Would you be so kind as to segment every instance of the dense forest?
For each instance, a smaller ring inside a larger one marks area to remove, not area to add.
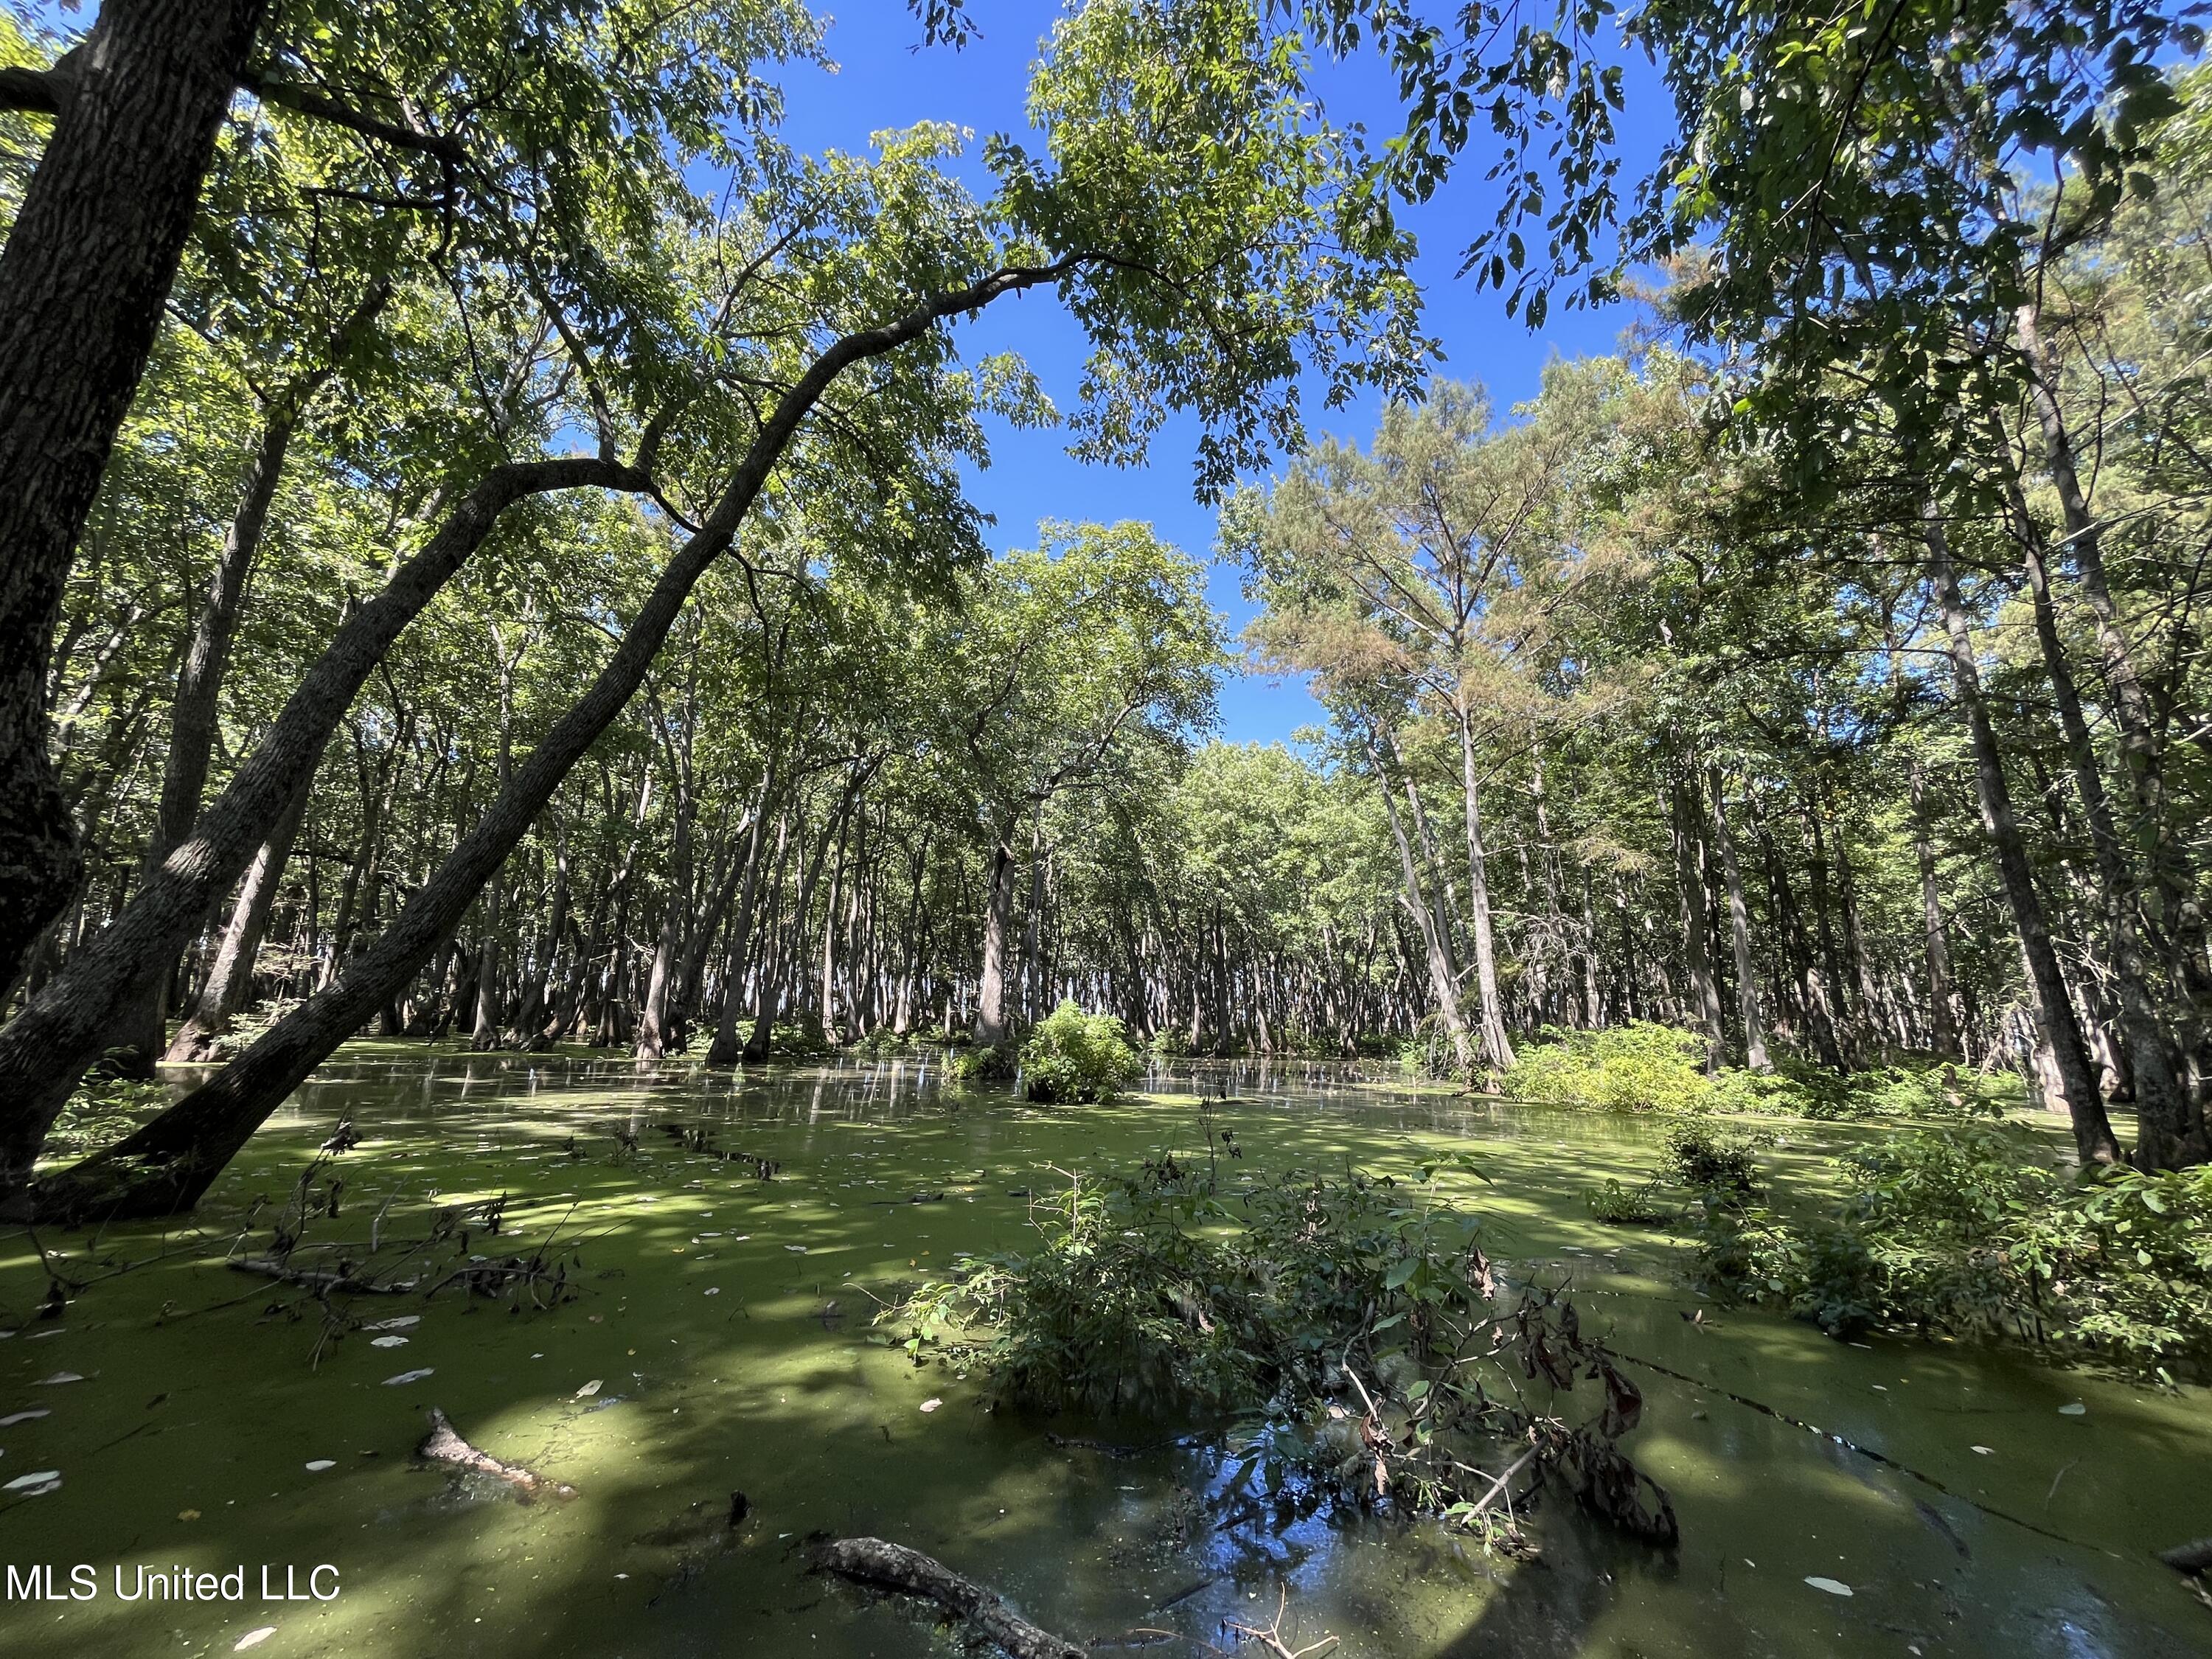
[[[119,0],[0,7],[0,1628],[38,1550],[115,1562],[116,1601],[193,1599],[161,1640],[240,1651],[414,1652],[419,1632],[483,1651],[890,1651],[876,1601],[802,1588],[820,1577],[896,1590],[1018,1659],[1176,1643],[1346,1653],[2193,1650],[2211,1571],[2203,1382],[2212,1375],[2212,73],[2195,9],[2104,0],[1075,0],[876,8],[859,31],[791,0]],[[246,1598],[125,1589],[123,1554],[173,1551],[171,1565],[344,1558],[249,1631],[213,1602]],[[849,47],[931,96],[931,117],[842,149],[802,134]],[[1094,485],[1002,523],[993,465],[1037,436]],[[1439,289],[1553,345],[1517,382]],[[134,1651],[106,1611],[63,1608],[56,1652]],[[980,137],[957,112],[987,70],[1018,119]],[[1234,712],[1270,695],[1312,718],[1269,743]]]
[[[1741,18],[1658,13],[1688,143],[1734,146],[1698,190],[1653,184],[1626,226],[1650,320],[1619,357],[1558,363],[1525,407],[1430,375],[1389,197],[1420,188],[1288,104],[1304,73],[1237,7],[1087,7],[1060,25],[1034,98],[1048,153],[994,141],[998,198],[974,200],[945,167],[959,135],[919,129],[865,156],[792,155],[775,142],[775,66],[818,50],[798,9],[461,9],[447,18],[282,8],[257,61],[295,61],[301,89],[225,100],[208,82],[258,7],[142,24],[149,52],[193,36],[167,96],[200,98],[204,154],[168,156],[171,223],[126,222],[144,371],[101,387],[104,466],[17,501],[56,553],[11,555],[13,1025],[0,1040],[13,1182],[82,1072],[228,1059],[169,1133],[228,1149],[335,1044],[357,1030],[756,1060],[783,1045],[934,1032],[996,1044],[1071,996],[1173,1053],[1366,1055],[1420,1044],[1437,1066],[1495,1077],[1530,1031],[1656,1019],[1702,1030],[1716,1059],[1856,1067],[1903,1049],[2026,1070],[2093,1160],[2123,1156],[2105,1103],[2134,1104],[2147,1167],[2203,1161],[2212,1073],[2205,927],[2201,258],[2211,208],[2197,82],[2136,66],[2147,16],[2068,83],[2031,29],[1985,65],[1888,52],[1863,141],[1787,230],[1752,223],[1727,192],[1777,192],[1792,63],[1739,64],[1747,122],[1694,82]],[[1034,284],[1057,289],[1097,344],[1074,441],[1097,459],[1130,459],[1170,411],[1206,424],[1198,478],[1261,615],[1238,640],[1206,605],[1200,559],[1142,524],[1037,526],[1035,550],[988,560],[959,468],[987,456],[986,421],[1063,419],[1017,360],[957,357],[955,320]],[[107,137],[73,132],[81,54],[13,33],[9,327],[64,332],[31,273],[100,180]],[[1214,686],[1239,659],[1312,680],[1330,719],[1295,751],[1208,743]],[[1316,380],[1328,402],[1365,385],[1396,398],[1371,439],[1304,443],[1297,409]],[[1259,116],[1212,171],[1170,166],[1173,135],[1212,127],[1225,99]],[[1576,213],[1611,214],[1612,174],[1552,149]],[[61,418],[24,349],[6,419],[22,430]],[[1493,284],[1535,271],[1513,229],[1470,255]],[[1600,143],[1607,107],[1570,93],[1574,144]],[[1555,287],[1575,275],[1573,218],[1553,237]],[[1998,164],[2040,153],[2065,163],[2052,184]],[[1410,118],[1454,131],[1463,89]],[[2041,110],[2006,89],[2039,63]]]

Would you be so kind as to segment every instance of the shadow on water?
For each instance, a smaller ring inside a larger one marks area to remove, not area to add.
[[[0,1651],[62,1655],[225,1652],[262,1627],[264,1655],[893,1655],[941,1644],[923,1619],[809,1577],[807,1536],[869,1531],[909,1543],[1000,1589],[1037,1621],[1115,1652],[1148,1628],[1227,1649],[1231,1622],[1267,1623],[1285,1590],[1291,1646],[1337,1635],[1340,1654],[1411,1656],[2181,1655],[2212,1650],[2212,1620],[2149,1553],[2212,1528],[2212,1432],[2202,1392],[2179,1397],[1954,1346],[1833,1344],[1803,1325],[1704,1305],[1674,1278],[1670,1240],[1594,1224],[1582,1193],[1649,1167],[1656,1138],[1647,1124],[1478,1101],[1321,1066],[1173,1065],[1147,1081],[1152,1096],[1103,1108],[1044,1111],[991,1090],[945,1091],[934,1058],[885,1058],[732,1073],[634,1067],[587,1054],[476,1055],[367,1042],[341,1051],[256,1141],[190,1224],[42,1239],[88,1286],[56,1320],[34,1316],[47,1281],[24,1234],[1,1237],[0,1562],[94,1565],[103,1593],[93,1602],[0,1601]],[[1109,1454],[1136,1425],[1026,1421],[992,1412],[981,1379],[911,1364],[870,1326],[874,1307],[964,1251],[1017,1246],[1058,1171],[1200,1154],[1198,1095],[1216,1096],[1254,1170],[1359,1164],[1389,1170],[1441,1148],[1474,1148],[1486,1173],[1458,1193],[1485,1212],[1492,1254],[1559,1282],[1641,1371],[1648,1409],[1632,1449],[1674,1493],[1685,1542],[1661,1557],[1546,1502],[1534,1563],[1488,1559],[1467,1539],[1376,1516],[1217,1525],[1218,1459],[1186,1447]],[[310,1242],[422,1231],[437,1211],[507,1195],[505,1231],[466,1250],[492,1256],[556,1232],[573,1247],[572,1299],[540,1311],[459,1294],[356,1298],[352,1318],[417,1322],[325,1340],[319,1304],[222,1265],[250,1218],[252,1246],[341,1115],[368,1138],[334,1165],[348,1183],[340,1215],[312,1222]],[[532,1502],[411,1463],[431,1404],[483,1449],[575,1486],[573,1500]],[[247,1602],[117,1602],[111,1573],[244,1566]],[[258,1567],[337,1565],[344,1588],[334,1601],[261,1602]],[[1777,1156],[1814,1182],[1850,1131],[1793,1125]],[[6,1482],[52,1469],[62,1484],[36,1496]]]

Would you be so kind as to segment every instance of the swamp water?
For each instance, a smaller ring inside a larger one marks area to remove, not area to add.
[[[1147,1086],[1238,1096],[1220,1115],[1256,1166],[1407,1170],[1425,1151],[1471,1147],[1492,1178],[1454,1194],[1486,1214],[1486,1248],[1518,1273],[1571,1279],[1584,1326],[1606,1334],[1647,1396],[1629,1452],[1673,1494],[1683,1542],[1664,1554],[1606,1533],[1553,1497],[1535,1518],[1536,1562],[1486,1559],[1471,1540],[1382,1518],[1212,1524],[1219,1460],[1172,1445],[1112,1455],[1100,1443],[1158,1431],[989,1413],[985,1382],[913,1364],[870,1323],[875,1304],[966,1252],[1018,1245],[1033,1190],[1202,1144],[1188,1093],[1054,1111],[986,1089],[939,1091],[938,1066],[910,1059],[656,1079],[585,1056],[474,1056],[362,1042],[335,1056],[221,1181],[192,1224],[41,1237],[74,1278],[95,1279],[55,1320],[35,1316],[46,1282],[27,1235],[0,1239],[0,1563],[95,1568],[97,1600],[0,1604],[0,1655],[581,1655],[890,1656],[951,1650],[924,1614],[808,1576],[808,1535],[872,1534],[913,1546],[996,1588],[1038,1623],[1108,1652],[1235,1648],[1226,1621],[1267,1625],[1287,1589],[1282,1634],[1294,1650],[1334,1633],[1341,1656],[2157,1656],[2212,1653],[2212,1614],[2152,1553],[2212,1530],[2212,1403],[1953,1345],[1833,1343],[1807,1325],[1705,1304],[1679,1283],[1665,1237],[1593,1223],[1581,1195],[1605,1176],[1640,1179],[1656,1152],[1648,1125],[1346,1083],[1326,1068],[1179,1071]],[[257,1194],[252,1249],[342,1116],[366,1138],[324,1171],[344,1181],[339,1217],[310,1219],[300,1261],[319,1243],[383,1237],[421,1236],[436,1209],[507,1196],[502,1232],[467,1247],[495,1261],[545,1242],[577,1246],[574,1298],[540,1311],[465,1293],[339,1297],[361,1321],[415,1321],[329,1341],[313,1297],[223,1267]],[[478,1448],[576,1490],[539,1501],[412,1461],[433,1405]],[[246,1572],[246,1601],[118,1601],[116,1566]],[[1792,1124],[1767,1164],[1814,1182],[1850,1130]],[[263,1602],[261,1566],[274,1569],[337,1568],[335,1600]],[[705,1127],[716,1146],[775,1161],[775,1178],[690,1147],[659,1127]]]

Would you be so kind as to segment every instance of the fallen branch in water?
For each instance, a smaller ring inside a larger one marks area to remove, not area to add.
[[[527,1493],[566,1498],[575,1496],[574,1487],[543,1477],[522,1466],[507,1463],[482,1452],[462,1437],[440,1408],[433,1407],[428,1411],[430,1431],[416,1449],[417,1457],[428,1462],[442,1462],[505,1480]]]
[[[872,1537],[831,1540],[814,1551],[814,1568],[863,1585],[895,1590],[933,1601],[1015,1659],[1082,1659],[1083,1648],[1027,1622],[1011,1611],[997,1593],[957,1573],[933,1558],[908,1547]]]
[[[1339,1638],[1325,1631],[1319,1641],[1300,1649],[1292,1650],[1281,1634],[1281,1625],[1287,1610],[1287,1584],[1279,1587],[1278,1613],[1268,1626],[1261,1627],[1235,1622],[1230,1623],[1228,1628],[1243,1638],[1259,1643],[1278,1659],[1304,1659],[1327,1652],[1337,1645]]]
[[[296,1268],[267,1258],[251,1257],[231,1260],[226,1264],[231,1270],[295,1285],[322,1293],[336,1291],[351,1294],[404,1294],[416,1288],[413,1283],[380,1283],[342,1271]]]

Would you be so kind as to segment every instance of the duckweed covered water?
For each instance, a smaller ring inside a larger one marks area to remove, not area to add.
[[[1036,1421],[988,1412],[983,1381],[913,1365],[870,1322],[877,1302],[964,1252],[1014,1244],[1059,1170],[1115,1169],[1201,1145],[1188,1094],[1048,1111],[990,1090],[940,1091],[935,1063],[902,1059],[731,1075],[633,1070],[580,1056],[474,1056],[362,1042],[330,1062],[221,1183],[192,1224],[0,1242],[0,1560],[95,1569],[97,1600],[0,1603],[0,1654],[228,1653],[250,1637],[261,1655],[888,1655],[951,1650],[923,1616],[809,1577],[807,1536],[868,1532],[911,1545],[997,1587],[1036,1622],[1106,1651],[1232,1646],[1226,1622],[1268,1623],[1285,1588],[1290,1646],[1337,1635],[1344,1656],[2176,1655],[2212,1652],[2212,1614],[2152,1553],[2212,1529],[2212,1420],[2202,1390],[2178,1395],[1954,1345],[1835,1344],[1806,1325],[1707,1304],[1677,1282],[1667,1238],[1592,1223],[1581,1194],[1607,1176],[1638,1179],[1655,1152],[1647,1125],[1351,1084],[1324,1068],[1207,1070],[1153,1079],[1155,1088],[1231,1091],[1222,1115],[1255,1167],[1409,1169],[1422,1151],[1473,1144],[1492,1179],[1460,1194],[1487,1214],[1492,1255],[1561,1278],[1646,1387],[1647,1413],[1628,1449],[1674,1496],[1684,1541],[1663,1554],[1606,1534],[1555,1500],[1537,1516],[1538,1561],[1487,1559],[1470,1540],[1380,1517],[1291,1521],[1218,1499],[1237,1466],[1141,1425]],[[341,1213],[309,1221],[307,1243],[420,1236],[436,1209],[509,1195],[501,1232],[470,1255],[574,1243],[573,1298],[542,1311],[444,1291],[336,1300],[386,1329],[331,1335],[310,1295],[228,1270],[225,1255],[254,1251],[319,1143],[349,1115],[366,1139],[337,1160]],[[575,1487],[574,1498],[535,1501],[412,1461],[432,1405],[483,1450]],[[245,1571],[245,1602],[118,1601],[118,1570]],[[1771,1161],[1814,1182],[1850,1130],[1794,1125]],[[41,1243],[88,1285],[56,1318],[40,1319]],[[775,1178],[690,1147],[659,1126],[707,1129],[715,1146],[775,1161]],[[278,1592],[335,1566],[335,1599],[264,1601],[261,1568]]]

